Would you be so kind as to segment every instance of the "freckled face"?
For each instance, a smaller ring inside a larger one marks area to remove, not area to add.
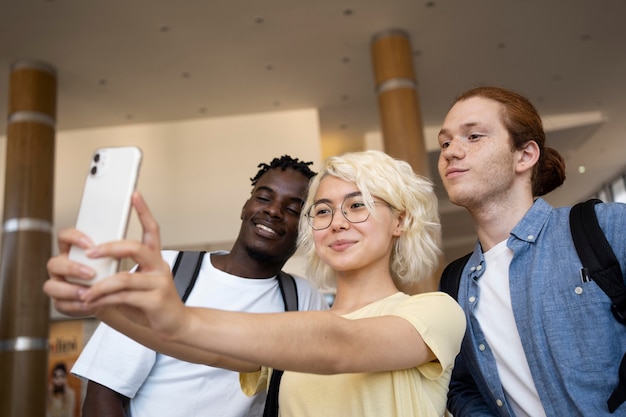
[[[370,215],[368,219],[361,223],[351,223],[340,213],[340,208],[346,196],[360,192],[355,184],[340,179],[332,176],[327,176],[321,181],[315,196],[315,202],[324,201],[335,209],[331,225],[327,228],[322,230],[313,230],[313,237],[317,253],[321,260],[328,264],[338,273],[355,271],[375,266],[389,269],[389,260],[393,244],[394,237],[399,235],[399,220],[385,204],[378,204],[374,206],[376,212]]]
[[[475,207],[491,199],[505,196],[515,178],[515,153],[512,147],[510,136],[502,121],[503,113],[502,105],[495,101],[480,97],[473,97],[456,103],[451,109],[445,119],[438,138],[441,151],[438,163],[438,170],[445,188],[452,203],[468,208]]]

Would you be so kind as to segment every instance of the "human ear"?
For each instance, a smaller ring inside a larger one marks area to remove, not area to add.
[[[527,142],[517,151],[518,155],[516,170],[518,172],[523,172],[533,168],[538,161],[540,156],[540,150],[538,144],[532,140]]]
[[[397,237],[401,235],[404,229],[405,218],[406,214],[407,213],[403,212],[399,214],[397,218],[397,222],[392,235]]]

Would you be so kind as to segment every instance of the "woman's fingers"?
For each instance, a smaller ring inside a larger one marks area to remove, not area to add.
[[[89,267],[69,260],[66,254],[62,254],[49,259],[47,263],[47,269],[51,279],[59,281],[66,281],[65,277],[69,276],[88,280],[94,277],[95,271]]]
[[[71,246],[74,245],[86,249],[94,245],[90,238],[86,235],[80,231],[74,228],[67,228],[58,232],[57,237],[57,241],[60,254],[67,254]]]
[[[64,280],[50,279],[44,283],[43,291],[53,299],[53,303],[56,309],[67,315],[77,317],[94,315],[96,309],[89,305],[82,300],[82,293],[85,291],[86,287],[81,286],[69,283]]]
[[[161,250],[160,237],[160,231],[158,223],[155,219],[148,207],[145,201],[139,192],[136,191],[132,197],[132,202],[143,230],[142,242],[154,250]]]
[[[140,324],[148,325],[154,330],[163,335],[170,335],[177,330],[177,313],[184,307],[176,291],[169,269],[167,274],[153,272],[145,273],[119,273],[107,279],[98,282],[83,294],[82,300],[92,308],[99,308],[107,306],[115,306],[128,312],[128,318]]]
[[[144,309],[149,309],[163,304],[163,299],[167,299],[170,288],[168,284],[174,284],[170,282],[171,278],[155,272],[143,272],[139,273],[121,272],[106,279],[99,281],[82,294],[83,301],[93,303],[102,299],[106,298],[107,302],[99,304],[126,304],[135,306]],[[141,296],[136,297],[137,293]]]

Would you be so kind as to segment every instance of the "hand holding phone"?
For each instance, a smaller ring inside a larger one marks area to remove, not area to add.
[[[107,242],[120,240],[125,237],[130,215],[131,203],[131,197],[135,189],[137,181],[142,158],[142,153],[139,148],[132,146],[125,147],[110,147],[97,149],[92,156],[83,192],[75,228],[86,234],[96,245]],[[66,278],[72,282],[83,285],[90,285],[117,272],[120,260],[108,257],[93,259],[86,256],[80,247],[72,246],[69,253],[69,259],[93,268],[96,272],[96,276],[91,280],[86,280],[70,277]]]

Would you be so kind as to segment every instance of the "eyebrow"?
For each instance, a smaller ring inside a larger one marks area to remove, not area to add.
[[[360,191],[355,191],[344,195],[344,200],[348,198],[357,196],[362,195],[362,192]],[[326,203],[331,203],[331,200],[327,198],[323,198],[313,202],[313,204]]]

